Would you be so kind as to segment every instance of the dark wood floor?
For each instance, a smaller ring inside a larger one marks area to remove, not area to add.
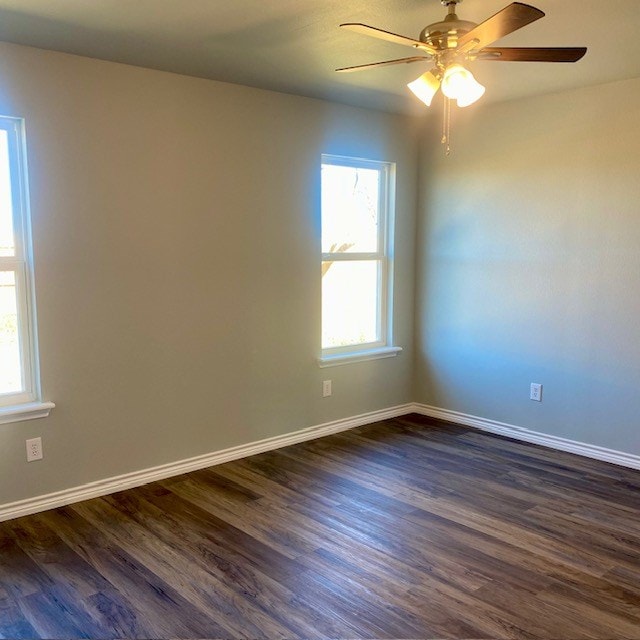
[[[0,524],[0,636],[15,638],[326,638],[540,638],[568,640],[582,638],[640,638],[640,473],[411,415],[60,509]]]

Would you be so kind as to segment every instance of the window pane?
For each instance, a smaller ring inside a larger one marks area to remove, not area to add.
[[[380,174],[378,170],[322,164],[322,253],[341,252],[378,252],[379,201]]]
[[[13,233],[11,188],[9,159],[8,136],[7,131],[0,129],[0,256],[13,256],[15,251]]]
[[[380,338],[378,327],[378,283],[379,261],[348,261],[324,262],[322,266],[322,349],[377,342]]]
[[[22,377],[18,331],[15,274],[11,271],[2,271],[0,275],[0,394],[14,393],[22,391]]]

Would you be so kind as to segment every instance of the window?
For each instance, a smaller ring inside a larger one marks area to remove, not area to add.
[[[393,206],[395,167],[390,163],[351,158],[323,155],[321,185],[322,253],[322,349],[321,366],[396,355],[401,349],[392,346],[391,302]]]
[[[24,135],[23,120],[0,116],[0,422],[20,420],[46,415],[53,404],[39,402],[39,388],[37,374],[36,343],[32,286],[31,254],[24,154]]]

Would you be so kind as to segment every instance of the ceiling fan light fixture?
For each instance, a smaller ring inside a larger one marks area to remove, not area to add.
[[[489,45],[544,17],[544,12],[523,2],[513,1],[495,14],[479,24],[459,19],[456,13],[456,6],[463,0],[439,0],[448,10],[444,20],[430,24],[423,28],[418,39],[401,35],[361,23],[344,23],[340,26],[351,31],[414,49],[420,55],[337,69],[340,73],[358,71],[392,65],[432,61],[434,68],[406,86],[427,106],[430,106],[439,88],[445,97],[442,141],[448,154],[450,149],[451,102],[455,99],[458,107],[464,108],[478,101],[485,94],[485,87],[479,83],[465,65],[478,61],[570,63],[579,61],[587,52],[587,47],[494,47]]]
[[[425,73],[415,80],[407,85],[417,98],[421,100],[426,106],[430,106],[434,97],[440,86],[440,80],[434,69]]]
[[[474,79],[471,73],[471,80],[465,87],[463,94],[457,98],[457,103],[458,107],[466,107],[474,103],[484,95],[486,88]]]
[[[442,91],[445,96],[450,99],[457,99],[464,96],[471,81],[475,81],[471,72],[460,64],[454,63],[446,67],[442,81]]]
[[[485,87],[478,82],[470,71],[458,63],[455,63],[448,66],[444,73],[442,81],[442,92],[447,98],[457,100],[458,107],[465,107],[470,105],[477,101],[485,92]]]

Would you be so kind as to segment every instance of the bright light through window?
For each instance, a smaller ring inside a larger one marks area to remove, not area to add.
[[[337,262],[323,262],[324,275],[322,284],[323,310],[322,324],[323,328],[323,349],[379,342],[380,338],[380,329],[378,321],[378,266],[375,261]]]
[[[380,179],[379,171],[371,169],[363,169],[325,164],[322,169],[322,249],[324,253],[345,251],[350,252],[377,252],[379,243],[379,209]]]
[[[12,201],[9,156],[8,136],[7,131],[0,129],[0,256],[13,256],[15,251],[13,231],[12,208]]]
[[[33,300],[31,295],[32,279],[24,154],[24,130],[22,120],[16,118],[0,117],[0,408],[20,405],[38,400],[39,393],[36,372],[35,334]]]
[[[388,230],[391,217],[390,195],[392,191],[393,164],[332,156],[323,156],[321,185],[322,195],[321,215],[322,219],[322,355],[353,353],[387,345],[390,331],[388,320],[388,291],[390,283],[389,236]]]
[[[18,330],[17,307],[15,276],[14,272],[0,272],[0,395],[18,392],[22,390],[22,371]]]

